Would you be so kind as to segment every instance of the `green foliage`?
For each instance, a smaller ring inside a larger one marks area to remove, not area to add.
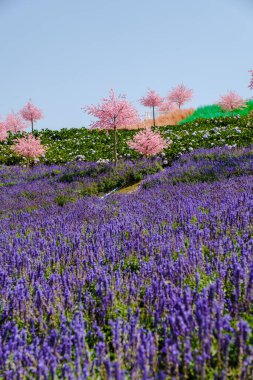
[[[90,196],[97,195],[99,191],[98,190],[98,186],[96,182],[89,184],[80,189],[80,195],[84,197],[85,196]]]
[[[5,187],[9,186],[13,186],[17,183],[15,182],[6,182],[4,183],[0,183],[0,187],[1,187],[7,186]]]
[[[65,195],[61,194],[55,197],[55,201],[57,205],[62,207],[66,204],[70,202],[71,202],[75,201],[75,198]]]
[[[140,268],[140,264],[138,258],[136,257],[130,257],[126,259],[125,258],[123,269],[126,269],[131,271],[132,272],[138,272]]]
[[[199,276],[199,279],[197,283],[196,278],[196,273],[192,273],[184,280],[185,284],[183,285],[188,286],[193,290],[196,289],[200,292],[205,288],[211,284],[214,280],[214,278],[210,278],[206,273],[199,268],[198,268],[197,272]]]
[[[222,117],[209,119],[203,118],[199,118],[193,121],[174,126],[166,126],[157,128],[164,138],[170,139],[173,143],[169,148],[164,151],[167,164],[182,154],[200,147],[207,148],[229,145],[246,146],[252,144],[253,140],[253,117],[251,113],[246,116],[223,117],[226,113],[222,112]],[[105,131],[91,130],[83,128],[74,128],[70,129],[62,129],[58,131],[43,130],[36,133],[41,139],[47,149],[45,157],[40,159],[41,162],[47,164],[57,164],[73,162],[76,156],[81,155],[85,156],[85,161],[113,160],[113,131],[109,131],[108,135]],[[138,153],[128,147],[127,142],[131,140],[136,131],[126,130],[118,130],[118,155],[119,159],[130,158],[134,160],[141,156]],[[14,155],[10,148],[14,142],[15,136],[11,134],[7,140],[0,143],[0,164],[25,164],[24,159]],[[99,167],[90,169],[90,174],[86,171],[77,173],[80,176],[89,176],[95,178],[97,174],[107,170],[106,165]],[[71,182],[75,180],[76,173],[69,173],[61,178],[62,181]],[[253,109],[253,101],[248,102],[248,109]],[[204,107],[210,110],[214,106]],[[133,182],[139,179],[136,177]],[[52,172],[52,176],[57,175]],[[209,115],[207,111],[205,115]]]

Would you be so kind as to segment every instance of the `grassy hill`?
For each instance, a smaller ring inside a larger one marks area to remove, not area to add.
[[[197,119],[203,118],[204,119],[208,119],[226,117],[234,116],[232,112],[225,111],[221,109],[221,107],[216,104],[212,104],[214,105],[209,105],[197,108],[193,113],[184,119],[180,121],[179,122],[180,125],[187,123],[195,121]],[[251,112],[253,112],[253,100],[251,100],[246,103],[246,107],[242,109],[235,110],[234,113],[236,115],[245,116],[249,114]]]

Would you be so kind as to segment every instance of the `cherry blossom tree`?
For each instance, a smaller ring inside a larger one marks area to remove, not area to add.
[[[27,160],[28,165],[29,165],[31,160],[35,160],[34,159],[39,157],[45,153],[45,149],[42,144],[40,139],[36,139],[33,135],[29,134],[28,136],[23,137],[16,140],[16,142],[11,148],[17,155],[25,157]]]
[[[171,90],[168,95],[168,101],[174,103],[178,106],[179,109],[187,102],[191,100],[193,96],[193,91],[192,89],[188,89],[184,84],[181,84]]]
[[[252,91],[253,89],[253,70],[248,71],[251,73],[251,77],[249,87]]]
[[[176,108],[176,107],[175,103],[172,102],[165,98],[159,107],[159,111],[165,113],[167,113],[175,110]]]
[[[143,97],[140,99],[140,103],[146,107],[151,107],[153,112],[153,118],[154,128],[155,126],[155,107],[157,107],[161,105],[163,101],[163,98],[153,90],[150,89],[147,93],[145,97]]]
[[[31,130],[33,134],[34,128],[34,122],[43,118],[44,117],[42,111],[34,105],[29,101],[20,111],[20,113],[24,120],[32,122],[31,123]]]
[[[140,153],[146,156],[151,156],[155,155],[159,153],[164,149],[170,146],[172,142],[164,140],[162,136],[157,132],[152,131],[151,128],[147,128],[147,129],[139,132],[134,136],[132,141],[128,142],[128,145],[132,148],[136,150]]]
[[[0,141],[2,141],[6,139],[8,135],[7,132],[5,122],[1,122],[0,120]]]
[[[5,123],[6,130],[9,131],[16,133],[19,132],[26,130],[28,126],[27,125],[22,119],[20,115],[17,113],[12,113],[8,115],[7,115]]]
[[[133,125],[139,123],[139,117],[137,111],[132,104],[127,101],[125,95],[120,95],[116,97],[113,89],[111,89],[108,98],[103,98],[101,104],[97,105],[98,106],[92,105],[83,107],[82,109],[89,114],[97,118],[97,120],[91,123],[91,127],[100,129],[113,130],[114,132],[114,157],[115,167],[117,164],[117,130],[119,127]]]
[[[241,96],[240,96],[236,93],[232,91],[231,91],[227,93],[227,94],[220,97],[220,102],[219,100],[218,104],[223,110],[227,111],[231,111],[233,115],[234,110],[242,108],[246,106],[246,103]]]

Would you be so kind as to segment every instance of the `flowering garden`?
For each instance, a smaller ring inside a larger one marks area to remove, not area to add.
[[[241,146],[246,146],[252,143],[253,139],[253,117],[249,115],[238,117],[239,116],[208,119],[199,119],[192,122],[180,125],[160,127],[157,129],[164,138],[173,142],[164,152],[168,161],[175,158],[179,155],[191,150],[202,147],[209,148],[216,146],[234,145]],[[39,132],[35,131],[34,134],[41,139],[43,145],[46,149],[45,157],[40,157],[40,162],[48,164],[57,164],[71,162],[79,155],[83,155],[85,160],[94,162],[100,159],[106,159],[113,160],[113,131],[90,130],[85,128],[74,128],[70,129],[63,129],[59,131],[47,130]],[[117,130],[118,145],[118,155],[119,159],[130,158],[136,159],[141,155],[128,146],[127,142],[131,140],[137,131],[125,130]],[[12,134],[8,138],[0,143],[0,163],[5,164],[25,164],[25,159],[17,155],[10,149],[16,139],[16,135]]]
[[[0,379],[9,380],[51,379],[128,380],[248,380],[253,379],[253,149],[253,132],[252,101],[246,103],[232,91],[222,98],[219,106],[231,111],[223,117],[195,118],[179,125],[149,128],[140,131],[118,130],[122,123],[136,123],[139,116],[124,96],[116,98],[112,89],[108,98],[103,99],[102,105],[85,107],[85,111],[98,118],[95,129],[35,130],[34,125],[44,114],[30,102],[19,113],[8,115],[0,125]],[[192,91],[180,85],[164,100],[152,90],[140,100],[144,106],[151,107],[154,125],[156,107],[168,108],[181,105],[192,96]],[[236,113],[237,107],[248,110],[244,113]],[[31,133],[25,133],[28,121],[31,126]]]
[[[81,191],[88,184],[99,184],[107,175],[109,164],[98,165],[78,162],[71,168],[57,165],[26,168],[14,166],[1,168],[0,273],[1,294],[0,375],[6,379],[115,379],[250,379],[253,375],[252,318],[253,284],[252,249],[253,156],[252,148],[215,148],[198,150],[184,155],[171,166],[156,174],[160,160],[142,160],[137,166],[130,162],[118,170],[124,178],[132,169],[132,176],[145,173],[149,174],[134,194],[116,194],[106,197],[90,196]]]

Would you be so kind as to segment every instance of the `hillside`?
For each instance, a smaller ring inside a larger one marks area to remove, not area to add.
[[[234,115],[245,116],[253,112],[253,100],[248,100],[250,101],[246,102],[246,107],[241,109],[238,109],[233,112],[226,111],[222,110],[219,106],[215,104],[201,107],[197,108],[192,114],[188,116],[184,119],[178,122],[181,124],[181,125],[185,123],[193,122],[198,119],[202,118],[203,119],[209,119],[226,117],[230,117]]]
[[[171,147],[165,151],[165,158],[170,162],[185,152],[200,148],[210,148],[216,146],[245,146],[250,145],[253,141],[253,120],[252,115],[243,116],[239,116],[208,119],[200,119],[181,125],[176,125],[159,127],[159,132],[166,138],[168,138],[174,142]],[[34,133],[40,137],[47,148],[47,152],[45,158],[40,159],[42,163],[51,164],[57,164],[71,162],[79,155],[84,155],[86,161],[95,161],[103,159],[113,160],[113,135],[111,130],[108,134],[104,131],[90,130],[84,128],[63,129],[59,131],[46,130]],[[136,131],[128,130],[118,130],[118,153],[120,159],[131,158],[137,159],[139,155],[128,147],[127,141],[131,140]],[[9,164],[22,163],[22,160],[9,151],[15,137],[14,135],[4,142],[0,142],[0,164]]]
[[[14,378],[18,372],[26,379],[41,375],[45,378],[77,378],[84,372],[87,379],[130,378],[143,379],[186,378],[190,380],[204,378],[251,379],[253,374],[252,349],[253,330],[252,312],[253,290],[252,244],[253,160],[252,147],[246,148],[224,148],[202,149],[183,155],[170,167],[157,173],[159,161],[138,161],[134,165],[130,162],[120,169],[122,177],[148,175],[137,192],[130,194],[113,194],[105,198],[91,196],[84,190],[91,185],[96,186],[114,174],[110,164],[77,163],[72,166],[39,166],[28,169],[15,166],[2,167],[0,171],[1,188],[0,251],[1,313],[0,346],[2,354],[0,361],[0,377]]]

